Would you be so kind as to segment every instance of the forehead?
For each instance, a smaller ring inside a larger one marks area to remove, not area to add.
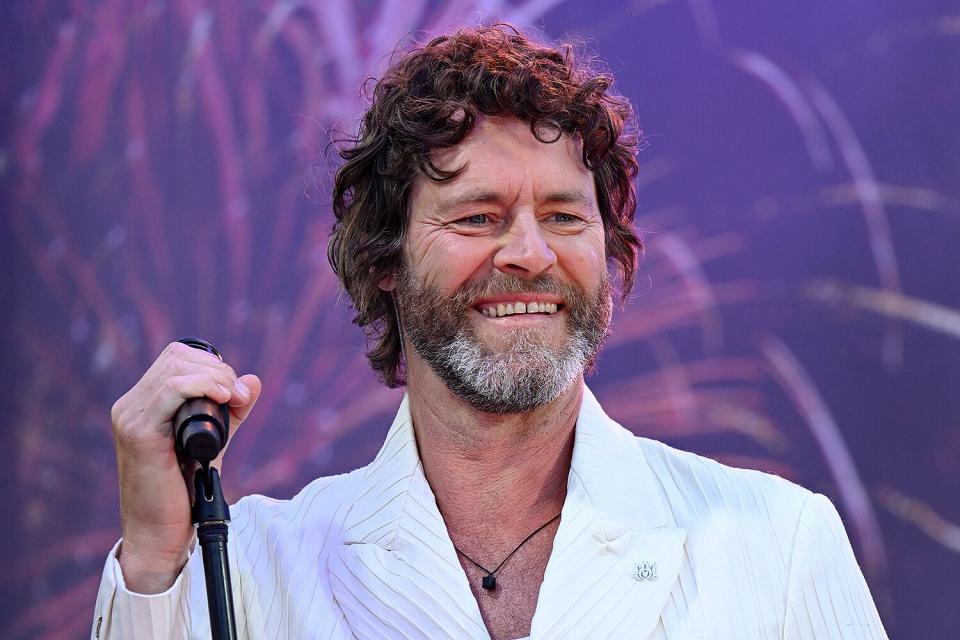
[[[419,174],[412,185],[411,203],[435,199],[447,200],[466,193],[480,191],[504,197],[517,197],[525,192],[535,197],[561,190],[580,191],[587,194],[591,201],[595,202],[593,175],[582,161],[582,148],[579,141],[565,134],[553,142],[542,142],[531,132],[529,123],[516,118],[481,116],[462,142],[454,147],[434,150],[431,154],[432,162],[441,170],[452,170],[464,167],[460,175],[450,180],[439,182]],[[543,135],[546,140],[553,140],[554,132],[548,129]]]

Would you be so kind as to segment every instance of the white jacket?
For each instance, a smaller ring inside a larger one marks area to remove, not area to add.
[[[734,640],[881,639],[886,635],[835,508],[828,499],[775,476],[731,467],[633,435],[607,417],[586,388],[577,424],[567,496],[540,592],[530,636],[533,640],[560,639]],[[405,397],[380,453],[370,465],[347,474],[315,480],[288,502],[250,495],[233,506],[229,550],[239,638],[484,639],[489,637],[421,466]],[[126,590],[114,549],[107,560],[96,606],[93,638],[210,638],[201,554],[197,549],[174,585],[162,595],[139,595]]]

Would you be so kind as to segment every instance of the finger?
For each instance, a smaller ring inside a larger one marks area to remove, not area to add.
[[[231,410],[231,414],[234,419],[244,419],[250,408],[259,395],[261,386],[258,378],[251,374],[236,378],[233,382],[233,388],[235,392],[232,396],[229,402]]]
[[[211,464],[221,470],[224,456],[229,445],[241,424],[246,420],[261,394],[262,388],[262,384],[259,378],[253,374],[246,374],[239,379],[249,388],[251,393],[249,401],[241,406],[237,407],[231,407],[230,414],[230,425],[227,443],[216,459]]]
[[[245,420],[256,403],[262,391],[262,384],[259,378],[253,374],[247,374],[238,378],[238,383],[243,384],[249,391],[249,395],[246,400],[240,401],[239,397],[235,403],[233,399],[230,401],[231,421],[231,425],[238,425]]]
[[[161,353],[161,356],[180,358],[188,361],[213,365],[222,364],[221,358],[205,350],[190,346],[177,341],[168,344]]]
[[[205,397],[217,403],[224,403],[228,402],[233,392],[222,382],[208,373],[203,372],[169,378],[161,384],[145,409],[147,416],[156,416],[160,421],[158,425],[167,425],[184,401],[191,398]]]
[[[243,385],[237,385],[238,376],[232,367],[210,353],[178,342],[169,344],[164,354],[166,365],[162,379],[178,376],[190,375],[194,373],[207,372],[214,376],[218,381],[232,391],[230,402],[240,405],[249,399],[249,390]]]
[[[211,353],[179,343],[172,343],[163,357],[167,365],[167,378],[171,375],[184,375],[193,371],[198,367],[205,367],[224,371],[233,378],[237,378],[236,372],[230,365],[222,361]]]
[[[160,386],[169,378],[184,376],[204,372],[216,378],[228,388],[233,388],[236,378],[236,374],[230,366],[223,363],[211,354],[177,343],[172,343],[151,366],[133,388],[139,390],[151,390]]]

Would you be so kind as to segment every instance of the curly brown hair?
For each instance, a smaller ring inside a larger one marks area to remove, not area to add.
[[[432,164],[430,150],[459,144],[472,129],[478,114],[515,117],[530,123],[532,133],[543,142],[554,142],[563,134],[580,139],[584,165],[593,172],[599,208],[604,224],[607,261],[619,265],[622,301],[630,292],[643,242],[632,226],[636,203],[634,180],[638,166],[635,157],[641,139],[628,101],[611,91],[612,75],[592,68],[591,62],[577,57],[569,43],[554,49],[531,40],[510,25],[501,23],[487,27],[465,28],[408,51],[389,67],[375,86],[370,106],[362,119],[358,134],[339,153],[344,162],[335,175],[332,202],[335,219],[328,246],[328,259],[355,307],[354,323],[363,328],[368,338],[368,357],[372,366],[389,388],[405,384],[400,334],[392,296],[377,285],[402,268],[402,248],[408,220],[408,198],[414,178],[422,174],[435,181],[452,180],[463,168],[445,172]]]

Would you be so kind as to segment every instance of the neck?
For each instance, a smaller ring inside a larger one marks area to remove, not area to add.
[[[582,378],[550,404],[525,413],[498,415],[478,411],[451,392],[424,363],[411,363],[408,379],[409,404],[420,455],[426,477],[433,491],[449,532],[455,541],[460,534],[481,535],[512,540],[527,533],[558,513],[563,505],[572,453],[576,421],[582,398]]]

